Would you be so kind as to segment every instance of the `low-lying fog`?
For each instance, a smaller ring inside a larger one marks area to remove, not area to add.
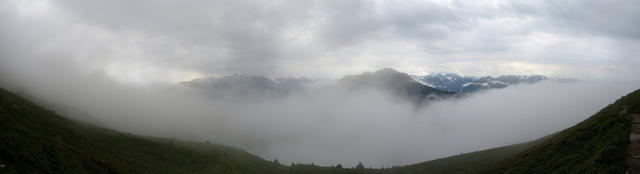
[[[640,21],[640,1],[474,1],[355,1],[333,0],[311,1],[264,1],[224,0],[168,1],[2,0],[0,4],[0,86],[24,96],[67,117],[122,131],[137,134],[215,143],[238,147],[269,160],[277,159],[282,163],[307,163],[352,166],[359,161],[370,167],[402,165],[533,140],[576,124],[622,96],[640,87]],[[200,91],[175,84],[157,84],[161,82],[185,80],[209,75],[254,74],[269,76],[304,76],[330,78],[384,67],[420,74],[432,72],[452,72],[478,76],[536,73],[559,78],[584,78],[582,82],[562,83],[550,80],[528,85],[519,85],[473,93],[470,97],[433,102],[421,107],[377,90],[346,91],[328,84],[284,97],[231,99],[227,98],[214,99]],[[601,81],[605,79],[630,80],[635,82]]]
[[[334,165],[339,163],[349,167],[360,161],[366,165],[374,167],[409,164],[458,154],[529,141],[574,125],[615,100],[638,87],[637,83],[587,82],[560,83],[550,80],[528,85],[519,85],[476,93],[466,98],[445,100],[431,103],[418,109],[410,103],[375,90],[361,90],[349,92],[332,87],[321,87],[279,99],[231,100],[206,98],[197,91],[172,84],[137,86],[125,85],[113,82],[101,76],[83,76],[64,69],[46,70],[35,69],[24,73],[5,73],[0,80],[2,87],[27,95],[69,117],[122,131],[138,134],[199,141],[209,140],[216,143],[242,148],[269,160],[277,159],[284,164],[294,163],[313,163],[321,165]]]

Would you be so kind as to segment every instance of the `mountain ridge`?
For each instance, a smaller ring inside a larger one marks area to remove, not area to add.
[[[541,75],[503,75],[495,77],[489,76],[480,77],[476,76],[462,76],[455,73],[434,73],[422,76],[414,75],[412,77],[417,80],[422,82],[427,85],[434,87],[440,90],[459,93],[470,93],[488,89],[502,88],[513,85],[524,83],[530,84],[549,79],[548,77]]]
[[[495,89],[504,88],[510,85],[525,83],[529,84],[548,79],[547,77],[539,75],[509,75],[494,77],[489,76],[483,77],[467,76],[463,76],[453,73],[435,73],[423,76],[412,75],[395,70],[391,68],[384,68],[379,70],[357,74],[346,75],[341,78],[334,81],[333,86],[343,88],[350,90],[369,89],[376,89],[388,92],[394,95],[408,100],[418,105],[427,101],[435,100],[467,94],[488,89]],[[305,77],[285,77],[271,78],[260,75],[245,75],[236,74],[227,76],[203,78],[180,82],[179,85],[189,88],[197,89],[205,94],[215,98],[220,97],[228,97],[236,99],[252,99],[264,97],[282,97],[295,93],[307,91],[310,86],[317,85],[318,80]]]
[[[435,88],[424,85],[416,81],[407,74],[406,73],[402,73],[390,68],[386,68],[373,72],[367,72],[360,74],[352,75],[348,75],[338,80],[338,84],[352,90],[354,89],[371,88],[387,90],[402,97],[407,98],[415,103],[421,103],[427,100],[432,100],[453,96],[453,93],[439,90]]]
[[[542,75],[503,75],[495,77],[491,76],[464,76],[454,73],[433,73],[426,75],[413,75],[397,71],[391,68],[384,68],[379,70],[357,74],[346,75],[336,80],[337,81],[352,78],[356,76],[381,75],[385,74],[389,77],[395,73],[399,73],[407,75],[398,78],[402,78],[401,82],[406,81],[410,79],[421,84],[444,92],[465,93],[472,93],[484,89],[503,88],[507,86],[523,83],[533,83],[550,78]],[[280,77],[272,78],[260,75],[251,75],[236,74],[220,77],[208,77],[179,82],[180,85],[192,88],[203,89],[215,89],[235,93],[245,94],[249,93],[265,95],[285,95],[292,92],[303,90],[305,86],[316,83],[317,79],[306,77]],[[390,80],[383,78],[378,78],[379,81]],[[229,88],[238,88],[233,91]]]

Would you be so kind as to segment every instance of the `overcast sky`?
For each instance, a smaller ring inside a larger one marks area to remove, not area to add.
[[[118,81],[136,83],[159,82],[172,82],[212,75],[245,74],[257,74],[269,76],[304,76],[330,78],[388,67],[407,73],[420,74],[435,72],[453,72],[469,75],[538,74],[561,78],[638,80],[640,61],[640,1],[628,0],[599,1],[595,0],[502,1],[498,0],[474,1],[439,0],[435,1],[313,0],[308,1],[292,0],[203,0],[181,1],[153,0],[113,0],[105,1],[83,0],[5,0],[0,3],[0,69],[9,72],[38,67],[60,66],[83,74],[101,74]]]
[[[284,162],[313,162],[324,165],[341,164],[352,166],[361,161],[374,167],[407,164],[456,154],[528,141],[571,126],[594,113],[614,100],[638,87],[640,75],[640,0],[529,1],[458,1],[294,0],[179,0],[0,0],[0,85],[70,117],[109,128],[137,134],[202,141],[207,140],[244,149],[267,159],[277,158]],[[541,74],[556,78],[576,78],[585,80],[577,83],[542,82],[531,85],[518,85],[477,94],[460,100],[442,100],[417,109],[380,91],[344,93],[322,88],[274,100],[249,100],[245,103],[222,99],[213,101],[198,93],[166,84],[196,78],[237,74],[329,78],[377,70],[386,67],[413,74],[451,72],[469,75]],[[630,80],[634,83],[602,83],[603,80]]]

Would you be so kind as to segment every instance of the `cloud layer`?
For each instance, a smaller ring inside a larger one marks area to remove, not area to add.
[[[615,80],[638,81],[640,25],[640,2],[624,0],[601,1],[410,1],[304,1],[286,0],[264,1],[228,0],[158,1],[138,0],[88,1],[84,0],[10,0],[0,2],[0,86],[25,94],[71,117],[124,131],[148,135],[174,137],[202,141],[207,140],[239,147],[267,158],[277,158],[283,162],[307,162],[352,165],[359,161],[371,166],[405,164],[530,140],[575,124],[636,87],[638,83],[623,83]],[[351,94],[325,89],[277,100],[242,103],[205,99],[195,92],[176,87],[169,83],[211,75],[252,74],[271,76],[302,76],[334,78],[378,69],[388,67],[407,73],[453,72],[469,75],[536,74],[596,80],[613,80],[606,83],[542,83],[490,91],[460,100],[450,100],[433,103],[421,110],[376,91],[365,91]]]
[[[153,82],[170,82],[208,75],[223,75],[236,73],[275,76],[306,76],[335,78],[343,75],[389,67],[408,73],[455,72],[471,75],[540,74],[555,77],[582,77],[591,79],[630,78],[637,80],[638,71],[632,67],[640,65],[638,58],[640,3],[622,0],[602,2],[596,1],[503,1],[496,0],[476,2],[460,1],[290,1],[286,0],[276,1],[221,0],[211,1],[157,1],[137,0],[131,1],[30,0],[26,1],[6,1],[0,4],[0,12],[3,18],[0,33],[3,65],[14,66],[16,59],[28,59],[38,55],[68,59],[82,67],[84,71],[102,73],[120,81],[140,83]]]
[[[140,86],[121,85],[104,76],[95,75],[87,76],[64,70],[69,67],[62,66],[47,70],[45,76],[38,72],[24,71],[14,78],[0,78],[0,85],[28,96],[66,116],[117,130],[145,135],[183,139],[203,142],[207,140],[217,143],[241,148],[267,159],[277,159],[286,164],[291,162],[329,165],[342,164],[350,167],[360,161],[373,167],[409,164],[458,154],[533,140],[571,126],[581,121],[613,101],[638,87],[639,83],[601,83],[585,82],[559,83],[555,81],[544,81],[529,85],[518,85],[477,93],[465,98],[434,102],[420,108],[409,102],[389,95],[389,93],[373,90],[350,91],[332,87],[318,87],[282,98],[259,98],[242,100],[212,99],[199,91],[172,85]]]

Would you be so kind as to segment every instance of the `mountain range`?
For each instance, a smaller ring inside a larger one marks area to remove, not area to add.
[[[303,77],[299,78],[287,77],[281,77],[273,79],[264,76],[254,75],[239,75],[235,74],[235,75],[226,76],[218,78],[212,77],[181,82],[179,84],[186,87],[204,90],[211,96],[218,97],[229,95],[236,97],[245,97],[268,96],[274,97],[283,96],[293,92],[297,92],[305,89],[305,85],[314,82],[314,80]]]
[[[415,103],[468,94],[489,89],[493,89],[504,88],[511,85],[520,84],[529,84],[548,79],[547,77],[540,75],[509,75],[494,77],[488,76],[484,77],[464,76],[453,73],[435,73],[423,76],[415,75],[411,75],[389,68],[385,68],[377,71],[351,75],[347,75],[330,83],[335,87],[345,88],[351,90],[357,90],[371,88],[386,91],[396,96],[407,99]],[[296,78],[292,77],[281,77],[273,79],[265,76],[257,75],[234,75],[219,77],[212,77],[181,82],[179,84],[185,87],[199,89],[212,97],[231,96],[235,98],[256,97],[280,97],[294,93],[308,90],[309,86],[318,86],[317,80],[305,77]]]
[[[415,103],[420,103],[426,100],[432,100],[452,96],[454,93],[443,91],[437,89],[418,82],[411,78],[408,74],[399,72],[390,68],[387,68],[373,72],[368,72],[356,75],[348,75],[338,80],[338,85],[345,87],[351,90],[356,90],[366,88],[371,88],[380,89],[410,100]]]
[[[503,88],[512,85],[524,83],[528,83],[529,84],[548,79],[546,76],[538,75],[506,75],[495,77],[488,76],[484,77],[468,76],[463,76],[453,73],[434,73],[422,76],[412,75],[412,78],[424,84],[438,89],[444,91],[460,93],[472,93],[481,90],[499,88]]]

